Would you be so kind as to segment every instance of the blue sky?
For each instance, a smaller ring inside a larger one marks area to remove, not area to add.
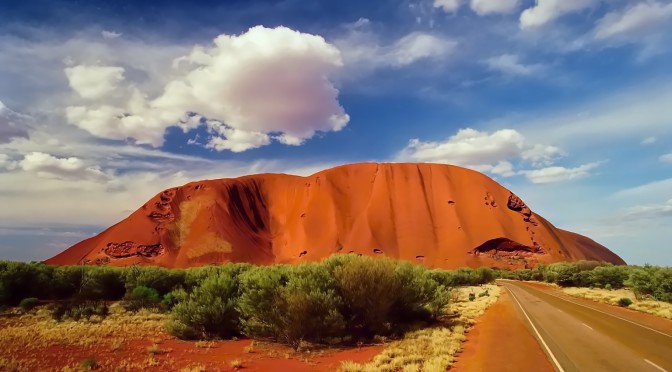
[[[282,172],[306,175],[334,165],[363,161],[412,161],[456,164],[483,171],[522,197],[535,210],[557,226],[587,235],[615,251],[629,263],[671,265],[672,179],[672,4],[670,0],[427,0],[372,2],[350,1],[233,1],[167,2],[49,1],[26,0],[0,3],[0,231],[0,259],[42,260],[118,221],[162,189],[199,179],[229,177],[262,172]]]

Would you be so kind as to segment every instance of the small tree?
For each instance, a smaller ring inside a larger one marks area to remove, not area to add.
[[[207,278],[189,294],[183,291],[179,291],[175,293],[178,302],[171,311],[172,321],[169,331],[179,337],[190,338],[197,335],[208,337],[229,337],[239,334],[239,315],[236,307],[239,295],[237,278],[233,278],[228,275],[220,273],[216,276]]]
[[[157,307],[161,300],[159,294],[155,289],[142,286],[138,286],[125,296],[123,303],[124,309],[131,311],[137,311],[142,308],[153,308]]]
[[[631,299],[629,298],[620,298],[618,301],[618,305],[622,307],[627,307],[631,305],[633,303]]]

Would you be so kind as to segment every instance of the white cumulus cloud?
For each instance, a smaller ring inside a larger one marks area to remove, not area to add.
[[[83,98],[91,100],[97,100],[103,98],[116,90],[119,85],[124,79],[124,68],[120,67],[110,66],[81,65],[65,68],[65,73],[68,79],[71,88]]]
[[[525,64],[520,62],[518,55],[504,54],[499,56],[490,58],[485,61],[486,64],[490,70],[500,72],[504,74],[510,75],[527,76],[537,74],[541,72],[545,69],[544,65],[538,64]]]
[[[576,12],[594,6],[600,2],[600,0],[537,0],[534,6],[523,11],[520,17],[520,25],[521,29],[529,29],[539,27],[549,23],[566,14]]]
[[[234,152],[241,152],[270,144],[271,140],[270,135],[259,132],[249,132],[229,127],[219,121],[210,120],[207,124],[210,132],[217,135],[212,136],[206,145],[206,148],[210,148],[218,151],[227,150]]]
[[[546,164],[551,163],[553,159],[561,154],[560,150],[556,147],[538,144],[533,145],[527,144],[524,136],[514,129],[503,129],[490,133],[468,128],[459,130],[456,134],[443,141],[433,141],[425,142],[413,138],[408,144],[397,156],[398,160],[425,162],[446,163],[468,167],[480,171],[506,176],[516,175],[511,160],[522,160],[537,164]]]
[[[469,0],[470,8],[476,13],[481,16],[493,14],[503,14],[512,13],[517,8],[520,3],[520,0]],[[439,8],[448,13],[456,13],[462,5],[467,2],[464,0],[434,0],[433,5],[435,8]]]
[[[659,160],[662,162],[672,164],[672,153],[667,153],[669,154],[665,154],[661,156],[660,156]]]
[[[122,36],[122,33],[114,31],[104,30],[102,31],[101,32],[101,36],[106,39],[113,39],[118,38]]]
[[[559,182],[564,181],[571,180],[587,176],[591,170],[599,166],[598,162],[585,164],[574,168],[568,168],[560,166],[554,166],[538,169],[521,171],[520,173],[524,174],[531,182],[539,184]]]
[[[605,15],[597,24],[595,31],[595,38],[601,40],[621,36],[631,36],[636,35],[643,31],[647,31],[657,27],[672,19],[672,3],[665,4],[655,1],[649,1],[636,4],[624,10],[613,11]]]
[[[77,179],[89,179],[106,180],[110,177],[99,168],[101,167],[88,165],[82,159],[75,157],[59,158],[47,153],[39,152],[31,152],[24,157],[18,164],[24,171],[36,173],[39,177],[50,178]]]
[[[470,0],[470,6],[473,11],[480,15],[499,14],[506,14],[511,13],[516,10],[520,3],[520,0]]]
[[[11,159],[8,155],[4,154],[0,154],[0,169],[9,170],[13,170],[16,166],[16,162]]]
[[[337,100],[339,92],[330,80],[330,75],[343,66],[340,50],[319,36],[298,32],[285,27],[269,28],[257,26],[239,35],[219,35],[210,46],[197,46],[187,55],[173,61],[174,77],[165,84],[161,94],[151,99],[130,82],[126,87],[128,99],[123,103],[105,101],[98,104],[74,105],[65,111],[69,121],[97,136],[112,139],[133,139],[140,144],[162,145],[166,127],[175,126],[188,130],[202,124],[187,119],[195,113],[207,119],[224,123],[229,130],[219,131],[220,140],[215,140],[210,147],[217,149],[234,149],[252,148],[269,143],[264,136],[272,134],[285,135],[302,140],[311,138],[316,132],[339,131],[349,122],[349,117]],[[71,86],[84,97],[94,95],[81,85],[73,84],[71,79]]]

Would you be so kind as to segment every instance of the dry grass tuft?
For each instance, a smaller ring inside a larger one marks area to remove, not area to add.
[[[113,351],[119,350],[130,340],[151,337],[163,332],[164,324],[167,319],[167,315],[141,311],[134,314],[115,308],[107,318],[95,322],[66,320],[61,322],[55,322],[45,308],[41,308],[34,314],[29,314],[0,320],[0,345],[4,345],[0,354],[0,358],[18,354],[27,350],[42,350],[55,345],[66,346],[103,347]],[[0,370],[12,370],[0,364]],[[0,363],[10,363],[5,359],[0,359]]]
[[[232,368],[236,370],[244,368],[243,367],[243,362],[237,359],[235,360],[233,360],[230,364]]]
[[[628,308],[651,314],[668,319],[672,319],[672,304],[665,302],[653,300],[638,300],[632,290],[628,289],[619,289],[609,290],[597,288],[583,288],[570,287],[566,288],[561,288],[563,292],[572,296],[586,298],[595,301],[614,305],[618,305],[618,300],[622,298],[629,298],[633,303]]]
[[[344,361],[340,368],[342,372],[407,371],[444,372],[453,363],[455,356],[461,348],[461,344],[465,339],[466,328],[473,324],[476,318],[482,314],[492,304],[497,300],[501,289],[495,285],[487,285],[480,287],[463,287],[455,289],[453,295],[454,302],[450,305],[449,310],[460,314],[451,324],[445,324],[441,326],[411,332],[405,335],[403,339],[390,343],[385,350],[375,357],[370,363],[360,364],[349,361]],[[477,297],[473,301],[469,300],[469,293],[474,293]],[[489,295],[477,296],[486,291]]]
[[[206,368],[204,366],[200,365],[194,365],[196,366],[191,366],[180,369],[179,372],[205,372],[206,370]]]

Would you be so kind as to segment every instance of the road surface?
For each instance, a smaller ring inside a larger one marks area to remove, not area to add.
[[[672,372],[672,322],[661,319],[646,320],[639,314],[631,316],[618,309],[610,306],[569,298],[551,290],[541,287],[513,281],[501,281],[518,307],[520,314],[528,323],[531,332],[537,339],[548,356],[555,369],[562,372],[585,371],[631,371]]]

